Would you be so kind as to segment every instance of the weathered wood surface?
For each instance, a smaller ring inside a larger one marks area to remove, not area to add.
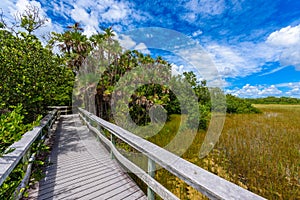
[[[53,119],[56,114],[57,110],[54,110],[41,120],[40,126],[35,127],[30,131],[26,132],[19,141],[16,142],[9,147],[9,149],[13,149],[13,151],[0,157],[0,185],[1,185],[11,172],[17,165],[30,148],[32,144],[39,136],[42,130],[46,125],[50,123],[52,124],[51,120]]]
[[[114,142],[112,142],[105,137],[98,129],[92,126],[83,118],[85,121],[88,127],[92,132],[96,133],[98,138],[109,147],[114,158],[115,158],[124,166],[130,171],[133,173],[148,186],[148,190],[151,188],[155,193],[159,195],[162,199],[167,200],[179,200],[179,198],[168,190],[162,185],[157,181],[155,180],[153,171],[152,173],[151,171],[151,176],[145,172],[145,171],[122,155],[114,145]],[[154,195],[150,193],[150,196],[148,193],[148,199],[154,199]],[[151,164],[155,165],[155,162]],[[154,168],[154,166],[151,167]]]
[[[61,116],[61,120],[56,133],[56,140],[50,158],[51,165],[47,167],[45,171],[46,175],[39,183],[37,188],[29,192],[29,199],[88,199],[114,199],[118,200],[123,199],[147,199],[145,195],[135,183],[124,171],[115,160],[111,160],[110,156],[106,149],[98,143],[93,135],[89,131],[86,126],[83,126],[77,114]]]
[[[79,111],[95,122],[102,127],[108,130],[117,137],[139,151],[155,162],[169,171],[205,195],[211,199],[223,199],[227,200],[232,199],[263,200],[264,198],[240,187],[222,178],[199,167],[162,148],[137,136],[130,132],[125,130],[94,115],[85,110],[79,108]]]

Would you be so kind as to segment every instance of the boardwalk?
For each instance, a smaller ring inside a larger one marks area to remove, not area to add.
[[[51,165],[46,168],[46,177],[39,182],[39,187],[29,192],[29,199],[77,199],[114,199],[118,200],[125,199],[131,200],[138,199],[147,199],[144,194],[124,171],[116,162],[115,160],[111,160],[110,156],[106,149],[102,146],[81,122],[78,115],[66,115],[61,117],[56,134],[56,138],[54,146],[50,156]]]

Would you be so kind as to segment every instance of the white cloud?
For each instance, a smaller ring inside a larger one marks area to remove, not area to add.
[[[188,46],[188,45],[184,48],[180,48],[177,50],[173,50],[174,53],[182,58],[188,62],[186,66],[187,70],[195,72],[197,76],[201,77],[207,80],[208,82],[213,80],[219,76],[217,69],[208,53],[204,51],[201,47],[196,44],[194,45]]]
[[[75,5],[73,10],[71,12],[71,16],[76,22],[80,22],[83,26],[84,32],[87,36],[91,36],[91,35],[96,33],[99,28],[98,29],[99,21],[97,15],[98,14],[93,11],[89,13],[83,8],[76,5]]]
[[[286,90],[285,94],[288,96],[299,98],[300,98],[300,82],[288,82],[290,83],[286,83],[276,84],[276,87],[283,88],[287,89]]]
[[[261,75],[267,75],[278,71],[289,65],[295,66],[296,70],[300,70],[300,25],[293,27],[287,27],[271,33],[265,41],[258,43],[246,42],[242,42],[235,45],[221,45],[213,42],[209,42],[205,49],[209,52],[220,74],[225,78],[232,77],[230,78],[239,77],[245,77],[252,74],[257,73],[262,71],[262,66],[264,66],[267,71],[267,62],[280,62],[281,66],[275,69],[271,69],[263,74]]]
[[[38,8],[40,12],[40,14],[45,16],[46,15],[44,10],[42,8],[40,2],[36,1],[26,0],[17,0],[13,1],[3,0],[0,3],[0,8],[2,8],[5,15],[9,14],[8,18],[11,20],[16,16],[23,13],[24,11],[28,9],[28,6],[33,6]]]
[[[147,13],[143,13],[136,9],[134,4],[124,0],[103,0],[99,1],[91,0],[64,0],[63,3],[60,1],[52,2],[48,9],[54,10],[55,14],[59,16],[63,16],[65,18],[71,18],[76,21],[81,23],[81,24],[84,29],[88,29],[90,30],[83,33],[90,35],[100,30],[99,26],[103,25],[103,23],[109,23],[114,26],[114,30],[121,31],[127,28],[132,26],[133,21],[141,21],[146,20]]]
[[[192,23],[196,22],[196,21],[199,16],[205,17],[211,17],[222,14],[226,8],[225,1],[226,0],[191,0],[184,4],[184,6],[187,10],[187,12],[179,16],[183,19],[182,20]]]
[[[271,95],[276,96],[282,94],[282,91],[278,89],[275,85],[270,85],[272,86],[269,86],[261,90],[258,94],[264,96],[269,96]]]
[[[260,65],[261,64],[259,60],[254,58],[254,53],[247,54],[248,48],[250,47],[245,47],[249,45],[241,44],[238,46],[233,47],[229,46],[223,46],[216,44],[211,44],[206,47],[206,49],[210,54],[221,76],[226,78],[227,77],[244,77],[256,72],[260,71],[261,68]]]
[[[34,34],[35,34],[42,39],[41,40],[45,45],[45,41],[41,38],[46,35],[53,31],[59,32],[62,31],[61,25],[60,25],[53,23],[51,19],[47,16],[45,7],[42,7],[41,3],[37,1],[23,0],[7,1],[9,0],[2,0],[0,3],[0,8],[2,8],[4,13],[4,20],[10,27],[12,23],[15,23],[15,17],[20,15],[20,14],[24,13],[25,10],[28,10],[29,6],[33,6],[39,10],[39,14],[41,18],[46,18],[47,20],[43,26],[35,31]]]
[[[300,24],[297,26],[293,27],[289,26],[281,29],[270,34],[267,39],[266,42],[268,44],[278,51],[279,52],[280,52],[279,60],[282,66],[294,65],[297,70],[300,70]]]
[[[236,96],[250,98],[260,97],[275,96],[280,96],[284,93],[282,91],[278,89],[275,85],[267,86],[260,85],[256,86],[253,86],[249,84],[247,84],[241,88],[236,88],[232,90],[227,90],[226,93],[228,93],[232,94]]]
[[[202,34],[203,32],[200,30],[196,30],[198,31],[193,32],[192,36],[195,37],[196,37]]]
[[[143,53],[144,54],[150,54],[151,53],[148,49],[146,45],[144,43],[140,43],[134,47],[134,49],[139,51]]]
[[[287,82],[289,83],[284,83],[276,84],[276,87],[290,87],[288,88],[300,87],[300,82]]]
[[[172,75],[174,76],[176,76],[184,73],[182,72],[185,72],[184,67],[185,66],[181,65],[179,66],[173,63],[171,65],[172,69],[171,67]]]
[[[290,90],[286,92],[286,94],[292,97],[300,98],[300,87],[298,86],[299,87],[295,87]]]
[[[186,3],[186,7],[194,13],[213,15],[217,15],[222,14],[225,8],[225,1],[223,0],[192,0]]]
[[[267,39],[267,43],[271,44],[275,46],[289,47],[292,45],[299,45],[300,43],[300,25],[293,27],[289,26],[281,29],[270,34]]]
[[[125,4],[121,2],[119,3],[117,3],[108,8],[108,9],[103,15],[102,13],[102,18],[110,22],[114,22],[119,21],[126,18],[126,17],[130,11],[130,8]]]
[[[87,23],[89,20],[90,16],[86,11],[84,8],[80,7],[79,7],[76,5],[75,5],[73,10],[71,12],[71,16],[74,20],[78,22],[82,22]]]
[[[135,47],[136,46],[136,42],[132,40],[132,38],[130,36],[121,34],[122,35],[116,35],[115,39],[117,39],[122,47],[126,49],[131,49]]]
[[[121,46],[125,49],[134,49],[139,51],[144,54],[151,54],[151,53],[148,48],[145,44],[146,43],[141,43],[137,44],[131,37],[127,35],[121,34],[122,35],[117,35],[113,38],[117,40],[118,40]]]

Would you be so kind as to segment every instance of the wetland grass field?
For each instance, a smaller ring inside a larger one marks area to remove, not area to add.
[[[183,158],[207,170],[236,184],[268,199],[289,199],[293,200],[300,199],[300,105],[254,105],[263,112],[259,114],[227,114],[223,130],[218,143],[213,150],[205,158],[201,159],[198,156],[201,145],[205,135],[204,131],[199,131],[190,147],[183,155]],[[163,169],[156,171],[156,179],[158,180],[181,199],[206,199],[201,194],[180,180]],[[167,138],[173,138],[179,123],[180,116],[173,115],[160,133],[148,140],[161,146],[163,146],[168,143]]]

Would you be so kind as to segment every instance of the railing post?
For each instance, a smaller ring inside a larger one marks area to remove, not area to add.
[[[112,133],[110,136],[112,145],[115,146],[116,144],[115,137]],[[112,148],[110,154],[111,152],[111,159],[114,159],[115,157],[113,153]]]
[[[148,158],[148,174],[153,178],[155,178],[155,169],[156,171],[155,163],[152,159]],[[150,200],[154,200],[155,198],[155,193],[148,185],[147,192],[147,199]]]
[[[48,137],[50,135],[51,129],[51,124],[50,126],[51,122],[48,122],[46,125],[47,131],[47,133],[46,133]]]
[[[96,127],[100,134],[104,135],[102,130],[102,126],[101,128],[100,124],[97,123]],[[97,136],[97,139],[100,143],[101,141],[100,136]]]

